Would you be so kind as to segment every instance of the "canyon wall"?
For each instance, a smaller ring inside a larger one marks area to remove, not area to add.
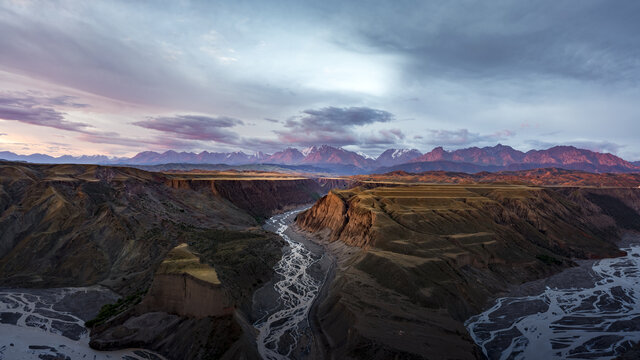
[[[171,188],[184,189],[189,189],[207,192],[217,197],[223,198],[257,218],[261,220],[282,212],[307,204],[312,204],[333,187],[344,188],[349,181],[340,179],[253,179],[249,180],[241,179],[177,179],[173,178],[166,181]]]
[[[220,358],[229,353],[250,358],[258,356],[251,352],[252,345],[244,343],[241,335],[251,327],[243,321],[243,309],[249,308],[253,292],[273,277],[273,267],[282,255],[283,241],[275,235],[259,230],[259,221],[273,213],[316,200],[326,191],[322,184],[310,179],[253,179],[202,181],[197,179],[177,180],[175,175],[148,172],[137,169],[88,165],[42,165],[0,162],[0,285],[27,287],[83,286],[99,283],[117,291],[124,299],[113,315],[108,312],[94,327],[96,336],[92,345],[99,349],[116,349],[124,346],[147,347],[173,358]],[[191,275],[155,272],[172,249],[180,243],[186,243],[195,249],[199,259],[215,268],[219,284],[213,285]],[[129,298],[146,292],[146,297],[136,306]],[[111,337],[101,338],[97,334],[107,334]]]
[[[297,218],[298,227],[322,237],[338,255],[340,265],[333,283],[315,316],[334,353],[347,357],[359,358],[382,355],[411,357],[429,353],[435,358],[450,358],[452,349],[459,352],[454,358],[482,358],[480,353],[467,334],[462,323],[467,317],[478,312],[493,298],[513,285],[547,276],[573,265],[573,259],[599,258],[622,255],[615,243],[624,231],[640,229],[640,189],[553,188],[501,185],[415,185],[407,186],[356,188],[344,191],[333,191]]]

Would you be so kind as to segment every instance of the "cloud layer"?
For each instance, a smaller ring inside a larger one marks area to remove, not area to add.
[[[169,117],[152,117],[145,120],[135,122],[132,124],[145,128],[159,131],[171,136],[185,140],[192,140],[211,141],[229,144],[237,143],[239,136],[228,129],[238,125],[245,124],[240,120],[228,117],[211,117],[199,115],[177,115]]]
[[[29,124],[54,128],[64,130],[79,132],[86,132],[91,126],[85,123],[69,121],[65,120],[65,114],[54,109],[54,106],[74,107],[77,108],[85,107],[88,105],[70,102],[74,99],[68,96],[48,97],[39,97],[22,93],[5,93],[0,95],[0,120],[17,121]]]
[[[426,151],[439,144],[451,148],[503,142],[525,151],[535,144],[581,144],[617,153],[631,159],[640,159],[639,133],[640,59],[640,2],[629,0],[611,2],[606,0],[517,2],[505,0],[485,1],[347,1],[329,0],[313,4],[289,0],[234,2],[93,2],[82,4],[72,0],[48,1],[0,2],[0,117],[3,121],[3,144],[50,141],[46,128],[75,151],[131,153],[148,148],[172,147],[178,150],[265,150],[287,145],[304,146],[323,143],[376,153],[387,146],[417,148]]]
[[[393,114],[386,111],[364,107],[351,107],[347,108],[328,107],[320,109],[305,109],[300,116],[288,119],[284,123],[285,130],[274,131],[282,143],[299,146],[305,146],[323,144],[339,146],[352,145],[359,145],[367,140],[359,138],[358,129],[364,126],[379,123],[390,123],[394,118]]]

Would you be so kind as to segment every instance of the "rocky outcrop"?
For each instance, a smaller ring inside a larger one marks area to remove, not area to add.
[[[252,327],[245,320],[245,309],[251,309],[250,300],[255,290],[271,279],[275,263],[281,258],[283,242],[276,235],[255,230],[242,232],[219,230],[211,230],[188,234],[183,238],[186,242],[172,249],[158,266],[151,286],[140,303],[119,314],[112,315],[103,321],[94,321],[91,334],[91,346],[97,349],[112,350],[130,347],[140,347],[151,349],[172,359],[244,358],[249,359],[258,358],[255,345],[250,342]]]
[[[357,185],[357,182],[350,178],[345,177],[343,178],[336,178],[327,177],[323,178],[314,178],[314,180],[320,184],[326,194],[330,189],[345,189],[353,187]]]
[[[331,233],[330,237],[331,241],[339,240],[350,246],[355,246],[363,248],[368,248],[374,235],[373,223],[376,216],[375,211],[362,203],[368,200],[359,198],[344,199],[337,192],[331,192],[316,203],[312,208],[298,216],[297,222],[299,226],[306,230],[316,232],[326,228],[331,229]]]
[[[200,262],[200,260],[186,244],[181,244],[169,252],[154,275],[154,279],[150,289],[138,305],[104,324],[94,327],[92,332],[90,345],[96,349],[102,350],[135,347],[144,347],[161,353],[171,358],[179,358],[200,359],[221,356],[230,349],[232,344],[240,339],[241,331],[240,326],[234,318],[233,302],[219,280],[215,269],[209,265]]]
[[[342,264],[324,302],[319,305],[316,319],[327,336],[331,351],[352,358],[374,358],[378,356],[423,356],[430,353],[430,358],[451,358],[451,348],[461,351],[453,358],[482,358],[462,325],[462,321],[484,307],[487,301],[513,285],[547,276],[573,264],[573,258],[598,258],[622,255],[614,244],[624,230],[640,228],[640,189],[550,188],[502,185],[416,185],[389,187],[359,188],[343,191],[333,191],[297,218],[298,227],[322,236],[334,247],[349,247],[337,252]],[[408,329],[413,329],[421,334],[411,339]]]
[[[148,292],[142,301],[137,307],[137,312],[141,313],[150,312],[165,312],[187,317],[200,318],[210,316],[218,316],[229,315],[233,312],[232,301],[222,285],[214,268],[209,265],[201,263],[199,259],[186,244],[181,244],[169,252],[166,258],[160,265],[154,276],[152,284]]]
[[[233,310],[232,303],[223,287],[219,284],[213,284],[199,279],[187,274],[155,274],[152,285],[148,293],[139,305],[139,312],[150,312],[159,311],[176,314],[182,316],[200,318],[208,316],[219,316],[232,314]]]
[[[125,294],[137,291],[150,285],[152,270],[180,238],[191,232],[214,228],[238,230],[258,225],[260,221],[272,214],[315,201],[332,186],[338,185],[341,180],[335,179],[323,183],[306,178],[205,180],[189,174],[182,175],[154,173],[128,168],[87,165],[42,165],[0,162],[0,284],[10,286],[79,286],[101,283]]]

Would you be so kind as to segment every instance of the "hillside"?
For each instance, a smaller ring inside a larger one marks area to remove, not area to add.
[[[395,185],[391,187],[372,184],[372,189],[358,188],[342,191],[333,191],[297,218],[297,225],[329,242],[340,260],[339,270],[325,300],[318,307],[317,320],[336,354],[361,358],[383,355],[409,358],[429,353],[435,358],[482,358],[461,324],[467,317],[478,312],[487,302],[513,285],[547,276],[573,264],[573,259],[596,258],[619,255],[615,242],[624,229],[640,230],[640,189],[551,188],[515,185]],[[349,341],[339,341],[347,335]]]

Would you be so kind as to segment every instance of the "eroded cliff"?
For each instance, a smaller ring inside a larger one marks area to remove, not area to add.
[[[482,308],[490,298],[516,284],[546,276],[572,264],[572,258],[594,258],[620,255],[615,242],[624,229],[640,230],[639,189],[552,188],[500,185],[414,185],[333,191],[299,216],[296,223],[303,229],[324,236],[340,254],[341,266],[324,302],[320,304],[317,319],[334,353],[353,358],[399,355],[419,357],[429,353],[432,358],[472,358],[481,356],[462,325],[462,321]]]
[[[233,343],[240,339],[241,329],[234,317],[233,299],[222,285],[215,270],[211,265],[201,262],[199,258],[187,244],[183,243],[171,250],[155,272],[152,285],[140,303],[110,319],[93,327],[90,345],[97,349],[113,349],[143,346],[161,353],[170,358],[186,358],[195,359],[221,356],[227,352]]]
[[[218,358],[227,355],[251,357],[251,344],[243,343],[242,334],[251,329],[242,321],[244,309],[250,309],[253,292],[273,277],[273,266],[281,258],[283,243],[280,238],[258,229],[263,216],[317,199],[325,190],[317,181],[306,179],[248,178],[205,181],[199,178],[175,180],[184,176],[148,172],[129,168],[86,165],[42,165],[0,162],[0,285],[27,287],[85,286],[98,283],[109,287],[122,295],[122,299],[92,323],[96,333],[109,333],[113,341],[94,341],[95,347],[113,349],[125,346],[147,347],[155,349],[171,358]],[[191,275],[156,272],[170,250],[180,243],[187,243],[202,262],[214,268],[220,284],[213,286]],[[136,306],[132,306],[146,291],[146,299]]]

